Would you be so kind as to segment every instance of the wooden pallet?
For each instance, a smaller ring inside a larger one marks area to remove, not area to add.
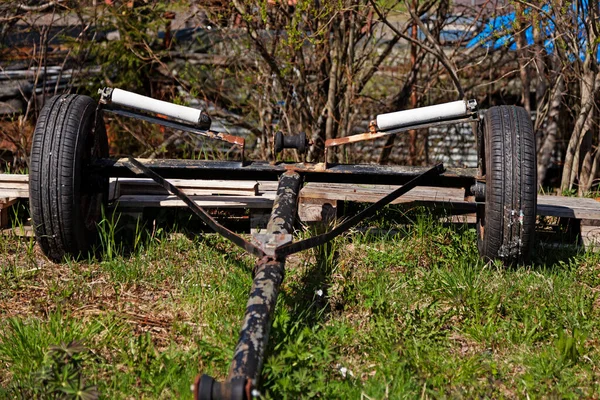
[[[208,208],[240,208],[249,209],[256,215],[255,220],[264,220],[264,216],[270,212],[277,188],[277,182],[172,179],[170,181],[192,197],[198,205]],[[335,210],[339,201],[367,202],[375,202],[399,186],[386,185],[309,183],[305,184],[300,194],[299,215],[303,221],[320,221],[335,215]],[[147,207],[181,207],[185,204],[149,179],[131,178],[112,178],[110,182],[110,199],[118,208],[132,210]],[[600,225],[600,201],[594,199],[542,195],[538,197],[537,215],[574,219],[578,221],[584,221],[585,225]],[[419,203],[428,206],[443,207],[462,214],[475,212],[476,203],[465,200],[463,189],[432,187],[417,187],[392,203]],[[0,214],[2,226],[6,225],[8,217],[8,209],[18,198],[28,198],[28,175],[0,174]]]
[[[7,227],[9,223],[9,211],[11,206],[16,203],[19,198],[27,198],[29,194],[28,183],[28,175],[12,174],[0,174],[0,228]]]
[[[222,180],[194,180],[168,179],[170,183],[182,189],[185,194],[195,196],[217,195],[240,196],[258,196],[258,182],[254,181],[234,181],[234,182]],[[111,180],[110,200],[115,200],[122,196],[138,196],[167,195],[170,193],[150,179],[144,178],[115,178]]]
[[[0,199],[15,198],[28,198],[29,193],[28,180],[28,175],[18,174],[0,174]]]
[[[199,206],[209,208],[245,208],[252,209],[257,208],[266,209],[272,207],[274,196],[269,198],[260,195],[258,190],[259,184],[255,181],[194,180],[169,179],[168,181],[179,188],[196,202]],[[109,200],[121,209],[132,209],[148,207],[182,207],[186,204],[150,179],[144,178],[115,178],[110,181]]]

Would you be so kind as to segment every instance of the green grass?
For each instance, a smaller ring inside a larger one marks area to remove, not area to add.
[[[375,220],[325,246],[290,257],[273,324],[262,380],[262,396],[269,399],[310,397],[370,399],[425,398],[591,398],[599,396],[598,378],[600,323],[597,293],[600,288],[600,255],[592,253],[568,254],[541,248],[532,265],[508,268],[495,264],[486,265],[478,259],[474,229],[460,225],[447,226],[423,213],[413,215],[406,226],[398,221],[405,216],[390,208]],[[103,261],[93,259],[52,264],[45,259],[30,239],[0,237],[0,398],[94,398],[98,392],[102,398],[190,398],[189,386],[198,372],[225,378],[236,342],[250,284],[254,259],[224,240],[212,234],[190,235],[183,230],[147,228],[110,218],[103,227]]]

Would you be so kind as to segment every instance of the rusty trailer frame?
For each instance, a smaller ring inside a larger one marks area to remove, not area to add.
[[[213,230],[258,258],[253,271],[253,280],[239,337],[226,381],[220,382],[207,375],[199,375],[192,387],[195,400],[250,399],[258,396],[259,380],[269,336],[272,319],[280,287],[284,279],[286,256],[324,244],[361,222],[416,186],[431,184],[441,186],[464,187],[468,191],[475,183],[473,171],[457,170],[444,175],[445,170],[441,163],[431,168],[418,168],[318,163],[285,163],[247,162],[244,158],[244,138],[199,129],[189,125],[131,111],[109,105],[105,110],[122,116],[138,118],[150,122],[186,131],[241,146],[241,162],[204,162],[180,160],[137,160],[132,157],[117,160],[101,159],[95,162],[96,173],[112,176],[143,175],[150,178],[183,201],[195,214]],[[223,226],[182,191],[167,181],[169,177],[199,178],[204,177],[238,179],[278,179],[277,192],[265,233],[254,234],[250,242]],[[333,182],[377,182],[399,184],[403,185],[353,217],[340,224],[328,232],[294,243],[292,236],[301,186],[305,180]],[[327,160],[327,149],[350,143],[374,139],[405,130],[399,129],[392,132],[377,132],[372,122],[370,132],[362,134],[325,142],[325,160]],[[274,147],[279,153],[285,148],[295,148],[300,154],[306,150],[308,143],[305,135],[285,137],[279,132],[275,139]],[[476,113],[459,121],[477,121]],[[435,122],[424,126],[438,125],[443,122]]]
[[[222,382],[201,374],[192,385],[195,400],[249,399],[259,397],[260,377],[273,314],[281,284],[284,279],[286,256],[324,244],[371,216],[416,186],[432,186],[464,188],[466,197],[477,204],[478,247],[482,257],[518,263],[529,256],[535,224],[535,146],[531,121],[523,108],[502,105],[487,111],[493,123],[481,124],[475,101],[425,107],[413,114],[402,112],[381,115],[370,124],[369,132],[324,141],[324,162],[317,163],[245,160],[245,138],[210,130],[210,118],[203,111],[167,103],[122,91],[103,89],[99,103],[84,95],[56,95],[42,109],[34,134],[30,170],[30,207],[35,234],[44,253],[53,261],[61,261],[65,255],[77,256],[90,249],[103,202],[107,199],[109,177],[131,177],[141,175],[148,177],[179,198],[210,228],[257,258],[253,273],[253,280],[239,337],[227,379]],[[416,167],[327,163],[327,152],[338,146],[365,140],[371,140],[404,131],[460,122],[471,122],[476,133],[479,168],[447,169],[441,164],[430,167]],[[102,121],[105,112],[141,120],[240,146],[241,161],[157,160],[128,158],[112,159],[108,157],[108,142]],[[253,235],[251,242],[222,225],[181,190],[169,182],[169,178],[195,179],[256,180],[279,181],[266,232]],[[340,223],[328,232],[298,241],[292,240],[300,190],[304,182],[389,184],[401,186],[357,214]],[[277,133],[274,138],[274,149],[277,154],[287,148],[303,154],[311,143],[305,134],[289,135]],[[146,106],[134,107],[140,97]],[[163,106],[168,116],[156,114]],[[378,131],[379,117],[386,128]],[[112,102],[111,93],[119,94]],[[138,110],[153,110],[154,114]]]
[[[192,125],[129,110],[118,106],[103,104],[100,109],[117,115],[139,119],[236,145],[241,149],[241,161],[197,161],[172,159],[162,160],[136,159],[132,157],[117,159],[97,159],[91,167],[91,173],[107,177],[144,175],[178,197],[204,222],[214,231],[258,258],[253,271],[253,280],[239,337],[226,381],[221,382],[205,374],[199,375],[192,386],[194,400],[250,399],[259,397],[260,377],[274,311],[280,287],[284,279],[286,256],[324,244],[358,224],[415,187],[424,185],[464,188],[466,197],[477,184],[477,169],[445,169],[442,163],[429,168],[418,167],[342,164],[326,163],[329,149],[351,143],[375,139],[408,130],[459,122],[478,122],[478,114],[474,109],[468,116],[447,121],[437,121],[381,132],[377,131],[375,120],[371,122],[369,132],[338,139],[327,140],[324,144],[324,161],[320,163],[257,162],[245,160],[245,140],[241,137],[200,129]],[[278,186],[272,210],[265,232],[254,234],[250,242],[223,226],[182,191],[169,182],[167,178],[278,180]],[[292,237],[301,185],[306,181],[341,183],[374,183],[403,185],[356,215],[341,223],[328,232],[306,239],[294,242]],[[274,140],[274,149],[278,153],[287,148],[294,148],[302,155],[310,144],[305,135],[285,136],[278,132]]]

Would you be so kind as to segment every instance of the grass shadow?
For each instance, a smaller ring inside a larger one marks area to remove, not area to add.
[[[339,256],[339,252],[338,245],[341,239],[336,239],[308,251],[313,253],[310,259],[315,261],[310,261],[297,281],[292,282],[291,291],[283,293],[282,299],[284,303],[291,311],[291,317],[295,320],[301,320],[305,326],[312,326],[319,322],[324,320],[331,311],[330,304],[328,300],[328,296],[331,285],[331,275],[336,268]],[[317,227],[310,229],[312,236],[316,232],[323,231],[325,227]]]

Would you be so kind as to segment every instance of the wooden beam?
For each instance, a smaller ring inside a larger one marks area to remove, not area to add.
[[[204,207],[235,208],[267,208],[271,206],[277,186],[277,182],[235,181],[221,180],[191,180],[173,179],[169,180],[189,195],[197,196],[198,204]],[[300,192],[300,202],[309,204],[314,201],[333,204],[338,201],[375,202],[397,187],[388,185],[331,184],[308,182]],[[122,207],[184,206],[182,202],[163,191],[149,179],[135,178],[111,178],[111,199],[119,201]],[[600,221],[600,201],[590,198],[538,195],[537,215],[579,219],[590,221]],[[464,212],[474,211],[475,203],[464,200],[464,189],[430,187],[418,187],[398,199],[394,203],[420,202],[425,206],[433,205],[447,207]],[[0,174],[0,199],[28,198],[28,176],[21,174]]]
[[[253,196],[258,194],[258,183],[250,181],[242,181],[204,180],[200,181],[172,179],[169,182],[181,189],[186,195],[230,195]],[[151,180],[147,179],[127,179],[121,178],[114,184],[118,184],[118,190],[120,195],[141,195],[168,194],[168,191]]]
[[[210,195],[206,196],[190,196],[199,206],[209,208],[245,208],[252,209],[257,208],[268,209],[272,207],[273,202],[272,198],[256,196],[257,197],[243,196],[219,196]],[[177,197],[173,195],[122,195],[115,201],[115,205],[120,208],[157,207],[184,207],[185,203]]]

